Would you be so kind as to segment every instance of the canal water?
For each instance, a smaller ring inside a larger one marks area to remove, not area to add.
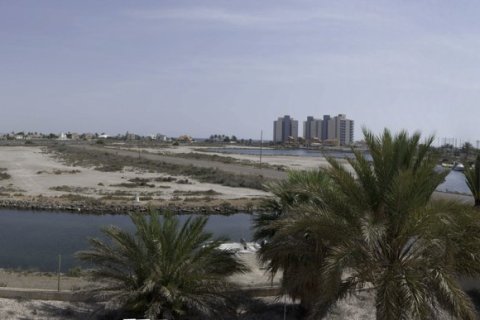
[[[439,191],[445,192],[456,193],[466,194],[470,195],[471,193],[467,185],[465,180],[465,176],[463,172],[455,171],[451,171],[447,176],[444,183],[440,185],[437,189]]]
[[[258,156],[261,154],[267,156],[290,156],[313,157],[323,157],[328,156],[336,158],[353,158],[353,154],[350,150],[342,151],[319,150],[299,149],[271,149],[267,148],[260,150],[260,148],[234,148],[231,147],[227,148],[209,148],[205,151],[211,152],[229,154],[251,155]],[[367,157],[370,156],[366,153]]]
[[[88,237],[101,237],[101,228],[110,225],[114,225],[126,230],[133,231],[133,225],[128,216],[124,215],[85,215],[72,213],[32,211],[0,210],[0,268],[13,268],[30,269],[42,271],[56,271],[58,255],[62,254],[62,268],[64,272],[80,263],[73,257],[76,251],[88,249]],[[236,214],[231,216],[215,215],[210,215],[205,229],[217,236],[225,236],[236,242],[243,238],[248,240],[251,236],[251,214]],[[179,215],[180,220],[185,221],[190,215]]]

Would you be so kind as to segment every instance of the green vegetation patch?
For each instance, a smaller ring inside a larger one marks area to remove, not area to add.
[[[7,185],[9,186],[0,186],[0,192],[5,193],[13,192],[18,193],[22,193],[26,191],[15,187],[11,184]]]
[[[210,202],[214,200],[212,197],[206,196],[204,197],[188,197],[184,198],[183,202]]]
[[[56,169],[52,171],[45,171],[43,170],[37,171],[37,174],[53,174],[57,175],[66,174],[73,174],[80,173],[81,171],[76,169],[72,170],[62,170]]]
[[[8,170],[5,168],[0,168],[0,180],[6,180],[11,178],[11,177],[6,171]]]
[[[80,187],[72,186],[62,185],[60,186],[54,186],[49,188],[50,190],[57,191],[67,192],[78,193],[88,193],[95,192],[95,189],[86,187]]]
[[[195,191],[187,190],[189,191],[175,190],[174,189],[173,194],[179,195],[190,196],[208,196],[221,195],[221,193],[214,191],[216,190],[210,189],[208,190],[201,190]]]
[[[99,200],[91,197],[75,194],[62,194],[64,195],[60,195],[58,198],[74,202],[82,202],[92,204],[99,204],[102,202]]]
[[[122,182],[124,183],[114,184],[113,184],[109,186],[118,187],[134,188],[143,187],[154,188],[155,186],[156,185],[149,183],[154,179],[152,178],[143,178],[138,177],[127,180],[130,182]]]
[[[243,161],[232,157],[226,156],[221,156],[214,154],[213,155],[194,152],[190,152],[192,153],[171,153],[167,154],[170,156],[174,156],[188,159],[205,160],[226,163],[250,164],[253,164],[249,161]],[[205,151],[200,149],[199,151],[203,152]]]

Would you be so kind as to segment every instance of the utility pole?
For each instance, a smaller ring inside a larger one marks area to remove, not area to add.
[[[58,275],[57,275],[58,277],[57,290],[60,291],[60,280],[61,264],[61,254],[59,254],[58,257]]]
[[[260,157],[259,162],[260,170],[262,165],[262,161],[263,145],[263,130],[261,130],[260,148]]]

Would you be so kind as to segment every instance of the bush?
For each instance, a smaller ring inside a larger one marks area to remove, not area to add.
[[[77,266],[76,267],[70,268],[67,272],[67,276],[72,277],[80,277],[82,275],[83,271],[81,267]]]

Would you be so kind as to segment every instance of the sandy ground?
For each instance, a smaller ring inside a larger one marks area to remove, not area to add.
[[[0,269],[0,287],[35,289],[57,290],[57,278],[56,274],[51,273],[5,270]],[[250,271],[246,273],[242,274],[233,275],[230,280],[242,287],[260,287],[265,286],[278,285],[280,280],[278,276],[272,280],[266,270],[258,262],[256,254],[252,253],[239,253],[238,257],[249,267]],[[76,290],[88,288],[92,284],[87,279],[80,277],[69,277],[63,274],[61,277],[61,290]]]
[[[94,314],[98,310],[99,306],[93,304],[38,300],[4,299],[0,299],[0,318],[3,320],[26,319],[45,320],[69,319],[73,320],[88,319],[95,319]],[[354,296],[338,303],[329,314],[326,319],[333,320],[371,320],[375,319],[375,315],[373,307],[373,299],[367,295]],[[283,319],[283,306],[280,306],[284,300],[282,296],[278,298],[262,298],[258,300],[271,304],[277,304],[276,312],[269,311],[264,314],[244,318],[244,319],[261,320],[279,320]],[[291,320],[296,319],[293,315],[295,306],[287,298],[286,303],[286,319]]]
[[[188,177],[176,176],[177,180],[188,179],[189,184],[181,184],[174,182],[155,182],[155,188],[145,187],[127,188],[114,185],[122,183],[127,183],[129,179],[138,178],[154,178],[171,176],[154,173],[150,173],[132,169],[121,172],[103,172],[88,168],[68,166],[61,163],[50,154],[44,153],[40,147],[0,147],[0,168],[5,168],[12,178],[0,181],[0,187],[11,195],[45,196],[50,197],[59,196],[70,192],[53,190],[51,188],[66,186],[75,194],[88,196],[97,198],[102,196],[121,192],[129,194],[133,201],[135,194],[151,196],[155,199],[171,199],[176,197],[185,198],[181,193],[196,192],[202,192],[210,190],[220,193],[213,198],[224,199],[255,198],[268,196],[268,193],[262,191],[244,188],[233,188],[216,184],[202,183]]]
[[[55,301],[10,299],[0,299],[0,319],[86,319],[98,306],[85,303],[75,303]],[[340,320],[344,319],[365,320],[375,319],[373,296],[367,292],[360,292],[341,301],[333,308],[327,318],[331,320]],[[9,287],[55,289],[57,285],[57,278],[53,275],[37,273],[23,273],[0,271],[0,280]],[[249,273],[232,276],[230,280],[243,287],[256,287],[278,285],[280,278],[276,277],[272,282],[269,275],[265,273],[265,269],[260,267],[255,254],[249,253],[242,253],[238,255],[251,269]],[[67,291],[69,286],[76,289],[87,288],[90,284],[82,278],[71,278],[62,276],[61,287]],[[293,307],[291,299],[279,297],[260,298],[264,302],[271,304],[281,304],[285,301],[287,305],[287,313],[290,314]],[[283,319],[283,312],[274,313],[270,312],[263,316],[252,317],[251,319]],[[287,317],[287,319],[294,319],[294,317]]]
[[[98,306],[85,303],[75,303],[55,301],[15,299],[0,299],[0,319],[86,319]],[[55,274],[26,272],[19,272],[0,270],[0,286],[10,288],[28,288],[55,290],[57,289],[57,278]],[[261,268],[254,253],[238,253],[239,258],[252,270],[248,273],[235,275],[230,278],[231,281],[242,287],[250,287],[275,286],[279,285],[279,278],[277,277],[271,280],[270,276],[266,273],[264,268]],[[85,289],[91,287],[92,283],[81,277],[67,277],[62,274],[61,281],[61,290],[76,290]]]
[[[288,169],[304,170],[307,169],[315,169],[321,167],[327,167],[328,163],[324,157],[311,157],[289,156],[281,156],[263,155],[262,162],[275,166],[282,166]],[[243,161],[248,161],[256,165],[259,161],[259,157],[254,155],[249,155],[233,154],[209,152],[207,151],[202,152],[201,149],[209,149],[212,147],[184,146],[174,146],[166,148],[129,148],[129,150],[142,150],[148,152],[169,155],[169,154],[194,153],[200,153],[210,155],[214,155],[234,158]],[[243,147],[246,148],[252,149],[249,147]]]
[[[10,288],[40,289],[51,290],[58,290],[58,279],[56,274],[52,273],[39,272],[21,271],[0,269],[0,286]],[[61,290],[71,290],[75,291],[87,287],[92,284],[87,279],[80,277],[69,277],[63,274],[60,276],[60,286]]]
[[[38,320],[56,320],[67,319],[71,320],[96,319],[95,314],[98,314],[100,305],[84,303],[75,303],[55,301],[35,300],[9,299],[0,299],[0,318],[3,320],[33,319]],[[338,303],[329,314],[326,319],[333,320],[371,320],[375,319],[375,314],[373,306],[373,299],[368,295],[351,297]],[[238,319],[253,320],[283,320],[283,297],[277,298],[261,298],[257,300],[270,304],[276,304],[275,311],[268,311],[263,313],[244,317]],[[286,320],[298,319],[295,316],[295,304],[292,304],[287,298],[286,303]]]
[[[77,319],[89,319],[91,315],[98,307],[91,304],[54,301],[34,300],[12,299],[0,299],[0,319],[5,320],[16,320],[20,319],[24,320],[31,319],[48,320]]]
[[[189,177],[181,176],[174,176],[177,181],[188,179],[188,185],[176,182],[148,182],[155,187],[137,187],[131,188],[118,185],[135,178],[146,178],[150,179],[172,176],[165,174],[148,172],[128,167],[121,172],[101,172],[92,168],[76,167],[63,164],[51,154],[44,152],[42,147],[22,147],[2,146],[0,150],[0,168],[4,168],[11,177],[0,181],[0,196],[9,197],[57,197],[68,194],[80,195],[95,198],[114,196],[133,201],[137,194],[159,201],[197,200],[203,197],[220,201],[257,199],[270,196],[268,192],[246,188],[235,188],[209,183],[203,183]],[[260,171],[252,166],[183,158],[167,156],[177,153],[188,153],[197,152],[195,146],[180,146],[176,147],[152,149],[141,149],[147,152],[143,157],[165,155],[161,160],[184,162],[201,166],[207,165],[235,173],[253,174],[262,173],[285,178],[285,172],[265,168]],[[278,165],[293,169],[310,169],[328,166],[326,159],[319,157],[275,156],[264,156],[264,162],[273,165]],[[232,157],[242,161],[256,163],[258,159],[254,156],[246,155],[228,155],[216,153],[216,155]],[[208,195],[209,190],[215,191],[215,195]],[[139,149],[128,149],[135,152]],[[129,152],[124,150],[119,152]]]
[[[0,287],[25,288],[29,288],[53,290],[57,290],[57,275],[50,273],[4,270],[0,269]],[[243,287],[254,287],[263,286],[278,285],[279,281],[278,277],[271,281],[270,276],[266,273],[265,268],[261,267],[258,262],[255,254],[251,253],[242,253],[238,256],[250,269],[249,273],[235,275],[231,277],[231,281]],[[63,275],[61,277],[61,286],[62,290],[76,290],[88,287],[91,283],[85,279],[80,277],[70,277]]]

